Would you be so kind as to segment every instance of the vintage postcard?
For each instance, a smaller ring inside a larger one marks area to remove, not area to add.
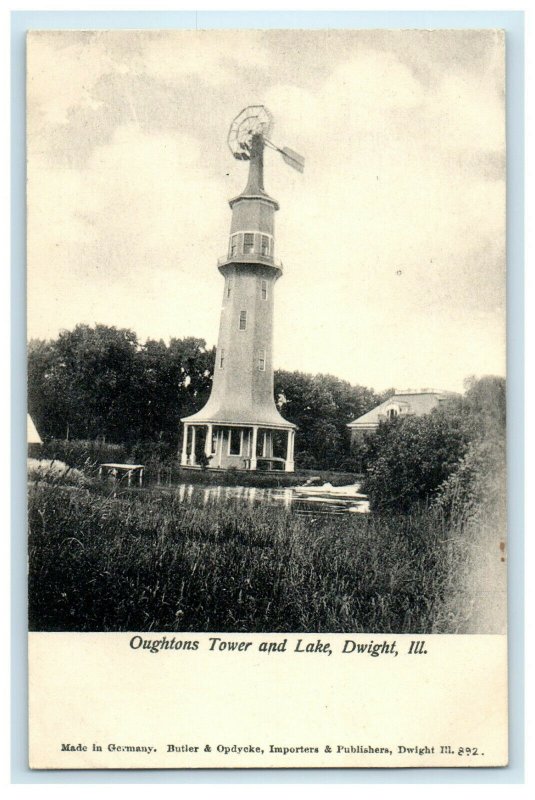
[[[30,766],[37,769],[263,767],[500,767],[508,763],[507,716],[505,389],[505,42],[503,30],[30,31],[27,40],[29,658]]]

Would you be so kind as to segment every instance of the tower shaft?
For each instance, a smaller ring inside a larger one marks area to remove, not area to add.
[[[248,183],[243,192],[231,200],[232,218],[227,255],[219,260],[219,269],[224,278],[223,299],[212,391],[208,402],[202,410],[185,419],[186,433],[182,462],[195,461],[196,442],[188,446],[187,426],[207,425],[204,453],[215,467],[236,466],[247,469],[256,469],[260,460],[271,468],[293,469],[293,433],[295,426],[282,418],[274,402],[273,351],[274,285],[282,273],[282,266],[274,258],[274,214],[279,204],[265,192],[263,185],[263,135],[257,134],[252,137]],[[287,438],[281,444],[281,435],[284,431]]]

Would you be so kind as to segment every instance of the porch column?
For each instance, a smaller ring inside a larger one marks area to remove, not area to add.
[[[252,429],[251,450],[250,465],[251,470],[257,470],[257,444],[258,426],[253,426]]]
[[[204,452],[208,459],[212,454],[212,425],[210,422],[207,426],[206,438],[205,443],[205,448]]]
[[[287,451],[285,465],[285,471],[292,472],[294,471],[294,435],[295,433],[293,429],[289,429],[288,432],[287,447]]]
[[[191,447],[190,460],[190,465],[195,465],[196,463],[195,447],[196,443],[196,428],[193,424],[191,427],[192,435]]]
[[[187,445],[189,433],[189,424],[184,424],[183,438],[182,447],[181,462],[181,466],[187,465]]]
[[[218,464],[218,468],[221,468],[222,462],[223,451],[224,435],[224,429],[220,428],[218,433],[217,440]]]

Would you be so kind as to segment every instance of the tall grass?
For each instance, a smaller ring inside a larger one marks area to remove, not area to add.
[[[102,486],[66,487],[57,482],[38,481],[29,488],[29,613],[31,630],[116,631],[284,631],[317,632],[452,633],[470,628],[470,609],[463,601],[465,564],[471,557],[472,540],[464,531],[455,529],[440,510],[422,509],[408,516],[361,515],[304,517],[271,505],[249,506],[241,501],[204,500],[202,489],[195,488],[189,503],[181,503],[175,492],[156,488],[143,492],[107,492]]]

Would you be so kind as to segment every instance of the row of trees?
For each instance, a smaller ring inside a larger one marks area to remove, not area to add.
[[[29,409],[42,437],[50,439],[91,440],[99,439],[133,449],[142,442],[164,456],[173,456],[179,447],[181,433],[180,418],[200,409],[209,397],[214,366],[215,348],[207,348],[204,340],[197,338],[172,339],[168,344],[150,339],[142,343],[133,331],[102,325],[78,325],[73,331],[62,331],[54,341],[31,340],[28,354],[28,395]],[[352,467],[346,424],[381,402],[386,396],[328,375],[311,375],[298,372],[277,371],[275,375],[275,394],[284,417],[297,424],[296,455],[301,467],[322,468]]]
[[[408,511],[414,503],[429,500],[448,506],[471,503],[467,493],[499,492],[505,454],[505,380],[494,377],[468,380],[465,395],[454,398],[427,416],[400,418],[382,423],[377,431],[363,440],[357,450],[350,453],[347,423],[374,407],[390,395],[393,390],[380,394],[329,375],[314,375],[279,370],[275,374],[275,396],[283,416],[297,425],[296,458],[301,468],[343,469],[366,472],[365,488],[375,509]],[[172,339],[168,344],[150,339],[142,344],[133,331],[100,325],[78,325],[73,331],[63,331],[54,341],[30,341],[28,357],[28,407],[43,439],[104,441],[109,445],[122,445],[134,458],[175,458],[181,443],[180,418],[200,409],[209,398],[216,351],[199,338]]]
[[[148,340],[142,345],[133,331],[100,325],[95,326],[79,325],[72,331],[63,331],[53,341],[31,340],[28,353],[28,406],[42,437],[48,438],[93,440],[99,438],[118,444],[130,445],[136,441],[163,440],[176,443],[178,417],[192,412],[209,396],[214,356],[213,350],[207,350],[204,340],[194,338],[172,339],[168,345],[161,341]]]

